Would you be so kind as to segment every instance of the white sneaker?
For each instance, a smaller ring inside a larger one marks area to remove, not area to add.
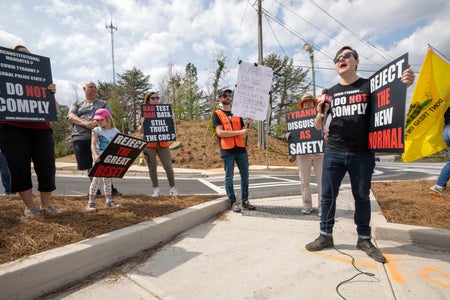
[[[178,196],[179,194],[175,187],[171,187],[169,193],[171,196]]]
[[[444,193],[445,189],[445,187],[437,186],[439,185],[435,185],[430,188],[430,189],[435,192],[439,194],[440,194]]]
[[[158,187],[154,188],[152,195],[152,197],[159,197],[160,195],[160,191]]]
[[[322,213],[322,211],[321,206],[318,211],[318,216],[321,217]]]
[[[313,209],[314,208],[307,208],[303,207],[301,211],[302,214],[307,214],[307,215],[311,214],[311,213]]]

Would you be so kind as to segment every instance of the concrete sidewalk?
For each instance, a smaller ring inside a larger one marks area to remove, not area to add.
[[[336,248],[314,253],[305,250],[304,245],[315,239],[319,231],[319,217],[315,214],[307,216],[300,214],[301,196],[257,199],[251,201],[258,209],[237,214],[227,210],[227,200],[222,198],[153,220],[67,246],[34,255],[20,261],[0,265],[0,299],[29,299],[44,295],[45,299],[302,299],[340,299],[339,293],[346,299],[450,299],[450,231],[388,223],[380,212],[377,202],[373,200],[372,224],[374,240],[390,261],[386,264],[377,263],[355,247],[357,238],[353,217],[353,200],[350,189],[342,189],[338,198],[334,238]],[[188,170],[197,174],[213,175],[222,170]],[[137,166],[130,169],[128,176],[147,171],[146,167]],[[79,283],[58,293],[47,294],[74,282]],[[356,268],[350,263],[353,256]],[[350,283],[340,284],[354,277]],[[59,165],[58,169],[70,167]],[[176,169],[178,175],[184,171]]]
[[[305,250],[303,246],[318,236],[319,219],[317,215],[304,216],[298,213],[300,197],[285,197],[251,200],[257,207],[257,211],[247,211],[237,214],[227,210],[226,199],[221,199],[163,217],[151,222],[133,226],[56,250],[51,250],[12,264],[0,266],[0,299],[29,299],[46,293],[63,285],[65,279],[75,275],[84,280],[72,288],[56,294],[45,296],[45,299],[318,299],[340,299],[338,292],[347,299],[450,299],[450,231],[434,231],[428,228],[423,234],[442,240],[433,246],[412,245],[407,238],[400,242],[383,239],[383,230],[374,240],[390,261],[385,265],[377,263],[355,247],[357,237],[353,220],[353,202],[350,190],[342,190],[338,200],[337,219],[334,236],[336,248],[314,253]],[[107,267],[133,253],[132,248],[141,247],[137,252],[150,248],[164,240],[170,240],[157,250],[141,253],[140,258],[113,268]],[[374,200],[372,225],[376,233],[378,226],[388,227]],[[106,268],[106,272],[86,280],[86,275],[94,271],[94,266]],[[409,227],[404,230],[405,237],[418,228]],[[351,256],[355,259],[358,270],[351,265]],[[352,281],[338,286],[356,275]],[[44,278],[47,274],[54,275],[48,279]]]

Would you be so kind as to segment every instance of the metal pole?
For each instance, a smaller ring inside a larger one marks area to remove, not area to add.
[[[113,25],[112,20],[112,18],[110,24],[106,24],[105,22],[105,28],[108,29],[109,29],[111,36],[111,41],[112,57],[112,61],[113,83],[115,86],[115,70],[114,53],[114,40],[113,33],[118,30],[118,27]]]

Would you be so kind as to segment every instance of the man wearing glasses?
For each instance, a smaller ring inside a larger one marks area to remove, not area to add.
[[[234,169],[234,163],[236,162],[240,173],[240,177],[242,208],[254,211],[255,207],[248,202],[249,170],[248,155],[246,150],[245,139],[249,132],[252,120],[248,119],[246,127],[242,118],[237,116],[233,116],[231,112],[232,90],[226,89],[220,93],[219,100],[223,108],[214,111],[212,120],[220,147],[221,155],[224,166],[225,174],[225,189],[233,212],[240,212],[241,208],[239,204],[236,200],[233,183]]]
[[[350,177],[352,192],[355,203],[354,221],[357,226],[358,241],[356,245],[358,249],[366,252],[368,256],[378,262],[385,263],[386,259],[378,248],[371,243],[371,233],[370,220],[371,216],[370,191],[372,175],[375,164],[374,152],[368,148],[368,141],[370,121],[370,88],[368,79],[360,78],[357,74],[357,69],[359,62],[359,57],[357,51],[348,46],[344,46],[336,54],[334,61],[336,70],[340,77],[339,83],[332,87],[329,92],[333,100],[331,104],[323,101],[318,104],[317,109],[318,113],[315,120],[316,129],[322,129],[329,114],[333,115],[329,128],[329,134],[324,153],[321,202],[322,212],[320,226],[320,236],[315,240],[304,247],[310,251],[319,251],[326,248],[334,247],[332,234],[335,220],[336,200],[343,177],[347,171]],[[346,109],[349,104],[350,97],[358,97],[363,103],[359,109],[346,114],[331,114],[330,105],[333,111],[350,111]],[[401,81],[409,87],[414,81],[415,76],[412,70],[408,68],[403,72]]]
[[[68,120],[72,125],[71,129],[72,133],[71,136],[78,170],[87,170],[88,174],[93,165],[93,162],[91,148],[91,136],[92,138],[91,130],[97,126],[97,124],[93,119],[95,111],[101,108],[106,108],[113,115],[113,111],[110,105],[106,101],[97,99],[97,87],[95,83],[90,81],[86,81],[83,87],[85,94],[85,99],[78,100],[73,103],[68,113]],[[112,195],[122,195],[116,188],[112,187]],[[93,181],[91,177],[89,181]],[[96,193],[99,194],[100,190]]]

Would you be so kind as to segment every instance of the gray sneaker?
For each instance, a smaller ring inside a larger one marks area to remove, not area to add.
[[[24,213],[25,217],[30,218],[36,218],[41,216],[41,212],[36,208],[31,208],[33,209],[25,209]]]
[[[61,212],[61,211],[55,207],[51,205],[47,206],[49,207],[43,208],[43,212],[46,214],[54,216],[62,213]]]
[[[244,209],[253,210],[257,209],[256,208],[254,205],[250,204],[250,203],[248,200],[242,203],[244,204],[242,205]]]
[[[309,251],[318,251],[322,250],[326,248],[330,248],[334,247],[333,237],[331,235],[329,236],[324,235],[320,234],[319,237],[312,242],[306,245],[305,248]]]
[[[231,206],[231,210],[234,212],[238,213],[241,212],[241,209],[238,202],[234,202]]]
[[[380,250],[373,245],[370,239],[358,239],[356,247],[361,250],[366,252],[367,255],[376,261],[380,262],[381,263],[386,263],[386,259],[383,255]]]

